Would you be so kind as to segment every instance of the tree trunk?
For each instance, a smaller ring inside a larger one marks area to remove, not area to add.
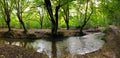
[[[41,30],[43,27],[43,17],[41,15],[40,20],[40,24],[41,28],[40,26]]]
[[[51,32],[53,37],[54,36],[55,37],[57,33],[57,27],[58,23],[57,25],[58,22],[56,22],[57,20],[56,21],[57,16],[57,13],[55,16],[56,18],[54,18],[53,12],[51,4],[51,1],[49,0],[44,0],[45,4],[47,8],[47,10],[51,19],[50,19],[52,23],[52,27]],[[57,9],[57,8],[56,7],[56,9]],[[57,11],[56,10],[56,12],[57,12]]]
[[[83,31],[83,27],[81,27],[80,30],[79,35],[82,36],[84,35]]]
[[[51,4],[51,0],[44,0],[46,6],[50,17],[51,18],[52,26],[52,36],[56,36],[57,35],[58,23],[58,14],[60,7],[64,5],[65,4],[61,5],[60,4],[60,0],[59,3],[56,7],[55,11],[55,15],[54,17],[53,12]]]
[[[58,23],[58,13],[60,6],[56,6],[56,7],[55,11],[56,9],[55,17],[55,23],[53,23],[52,30],[52,36],[56,37],[57,35]]]
[[[69,20],[65,20],[66,26],[67,26],[67,30],[69,30]]]
[[[4,13],[4,18],[8,28],[8,32],[11,31],[10,22],[11,21],[10,16],[10,12],[8,6],[8,1],[4,0],[4,6],[3,4],[4,8],[3,6],[4,10],[5,15]]]
[[[52,58],[57,58],[57,52],[56,41],[52,41]],[[53,38],[53,40],[54,40],[54,39]]]
[[[23,7],[22,2],[21,0],[16,0],[18,1],[15,0],[15,5],[17,13],[16,14],[19,20],[20,24],[24,29],[24,33],[28,32],[27,31],[27,30],[24,23],[22,19],[23,8],[22,5]]]
[[[41,24],[41,30],[43,28],[42,25],[42,21]]]
[[[11,31],[10,23],[10,19],[9,21],[6,21],[8,28],[8,32]]]
[[[88,0],[87,1],[87,3],[85,11],[85,16],[84,21],[82,25],[81,27],[80,25],[80,31],[79,35],[82,36],[84,35],[83,30],[83,29],[87,23],[89,19],[87,19],[87,15],[88,7]]]
[[[10,12],[8,11],[6,15],[7,15],[7,22],[8,28],[9,30],[7,31],[11,31],[10,22],[11,21],[10,16]]]
[[[52,36],[55,37],[56,37],[57,33],[57,28],[56,24],[52,24]]]
[[[19,20],[24,29],[25,34],[27,31],[27,30],[24,23],[22,19]]]
[[[7,19],[6,17],[6,23],[8,27],[8,32],[11,31],[10,22],[11,21],[9,12],[7,10],[5,11]]]
[[[65,18],[65,21],[66,25],[68,31],[69,29],[69,20],[66,20]]]
[[[21,15],[20,17],[20,13],[17,13],[18,18],[20,23],[24,29],[25,34],[27,31],[27,30],[23,21]]]
[[[59,5],[55,7],[57,8],[55,9],[56,11],[55,15],[56,25],[56,29],[58,29],[58,13],[60,6]]]
[[[63,14],[64,18],[66,25],[68,31],[69,29],[69,4],[67,4],[65,8],[63,8],[65,16]]]
[[[42,29],[43,28],[43,17],[45,17],[43,16],[43,13],[42,13],[43,12],[43,9],[42,9],[42,12],[38,11],[39,12],[39,24],[40,24],[40,29]],[[41,13],[42,13],[42,14]]]

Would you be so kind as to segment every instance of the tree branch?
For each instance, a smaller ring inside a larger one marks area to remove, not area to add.
[[[93,13],[93,7],[92,10],[88,18],[87,19],[88,22],[90,18]]]

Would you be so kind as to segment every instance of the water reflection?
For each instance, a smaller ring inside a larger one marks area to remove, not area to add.
[[[13,40],[7,39],[0,39],[0,43],[2,44],[6,44],[15,45],[29,49],[33,49],[37,51],[38,52],[46,54],[50,57],[48,58],[58,58],[62,55],[67,54],[65,53],[76,54],[84,54],[88,53],[93,52],[100,49],[100,47],[101,49],[104,43],[105,42],[100,39],[105,35],[102,33],[93,33],[95,34],[91,34],[81,37],[70,37],[62,41],[56,41],[58,42],[54,41],[48,41],[43,39],[35,40],[20,40],[14,39],[16,40],[11,39]]]
[[[46,54],[51,58],[52,53],[51,55],[52,48],[51,50],[52,43],[50,41],[46,41],[46,40],[41,39],[39,40],[35,40],[37,41],[33,42],[33,47],[36,48],[36,51],[39,52]]]

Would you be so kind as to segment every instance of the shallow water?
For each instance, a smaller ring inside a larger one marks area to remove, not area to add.
[[[84,54],[93,52],[98,50],[103,47],[104,42],[105,41],[101,40],[104,35],[103,33],[93,33],[95,34],[91,34],[81,37],[69,37],[62,41],[53,42],[42,39],[32,40],[28,40],[12,39],[0,39],[0,43],[3,44],[15,45],[29,49],[32,49],[38,52],[43,53],[49,56],[49,58],[53,58],[54,57],[59,58],[60,56],[68,53],[73,54],[79,54],[83,55]]]

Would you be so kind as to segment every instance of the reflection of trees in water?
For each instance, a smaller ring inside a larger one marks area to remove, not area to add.
[[[66,39],[62,40],[56,40],[59,38],[55,38],[50,41],[46,41],[45,39],[41,39],[33,41],[24,40],[24,41],[19,40],[13,41],[15,40],[0,40],[0,43],[12,45],[15,45],[29,49],[35,50],[35,51],[46,54],[47,55],[51,58],[56,58],[61,56],[62,55],[71,53],[69,54],[83,54],[95,51],[102,47],[103,43],[104,44],[102,40],[101,42],[101,37],[103,37],[102,33],[94,33],[96,34],[91,34],[81,37],[70,37]]]
[[[25,43],[23,42],[13,42],[9,41],[8,44],[10,45],[14,45],[22,47],[24,47]]]
[[[45,40],[27,41],[26,39],[25,41],[20,41],[20,40],[0,40],[0,42],[1,44],[16,45],[16,46],[20,46],[20,47],[27,48],[27,49],[31,49],[37,51],[37,50],[41,50],[41,51],[38,52],[47,54],[49,57],[51,57],[51,58],[56,58],[57,57],[57,47],[56,47],[56,41],[51,41],[51,42]],[[42,49],[42,50],[41,49]]]
[[[3,42],[2,40],[3,44],[15,45],[18,46],[29,49],[35,50],[34,46],[33,48],[33,42],[35,41],[25,41],[27,40],[23,41],[18,41],[20,40],[16,41],[10,40],[12,41],[6,40],[8,41],[3,40]],[[1,43],[1,39],[0,41]]]
[[[56,41],[52,41],[52,58],[57,58],[57,52]]]

